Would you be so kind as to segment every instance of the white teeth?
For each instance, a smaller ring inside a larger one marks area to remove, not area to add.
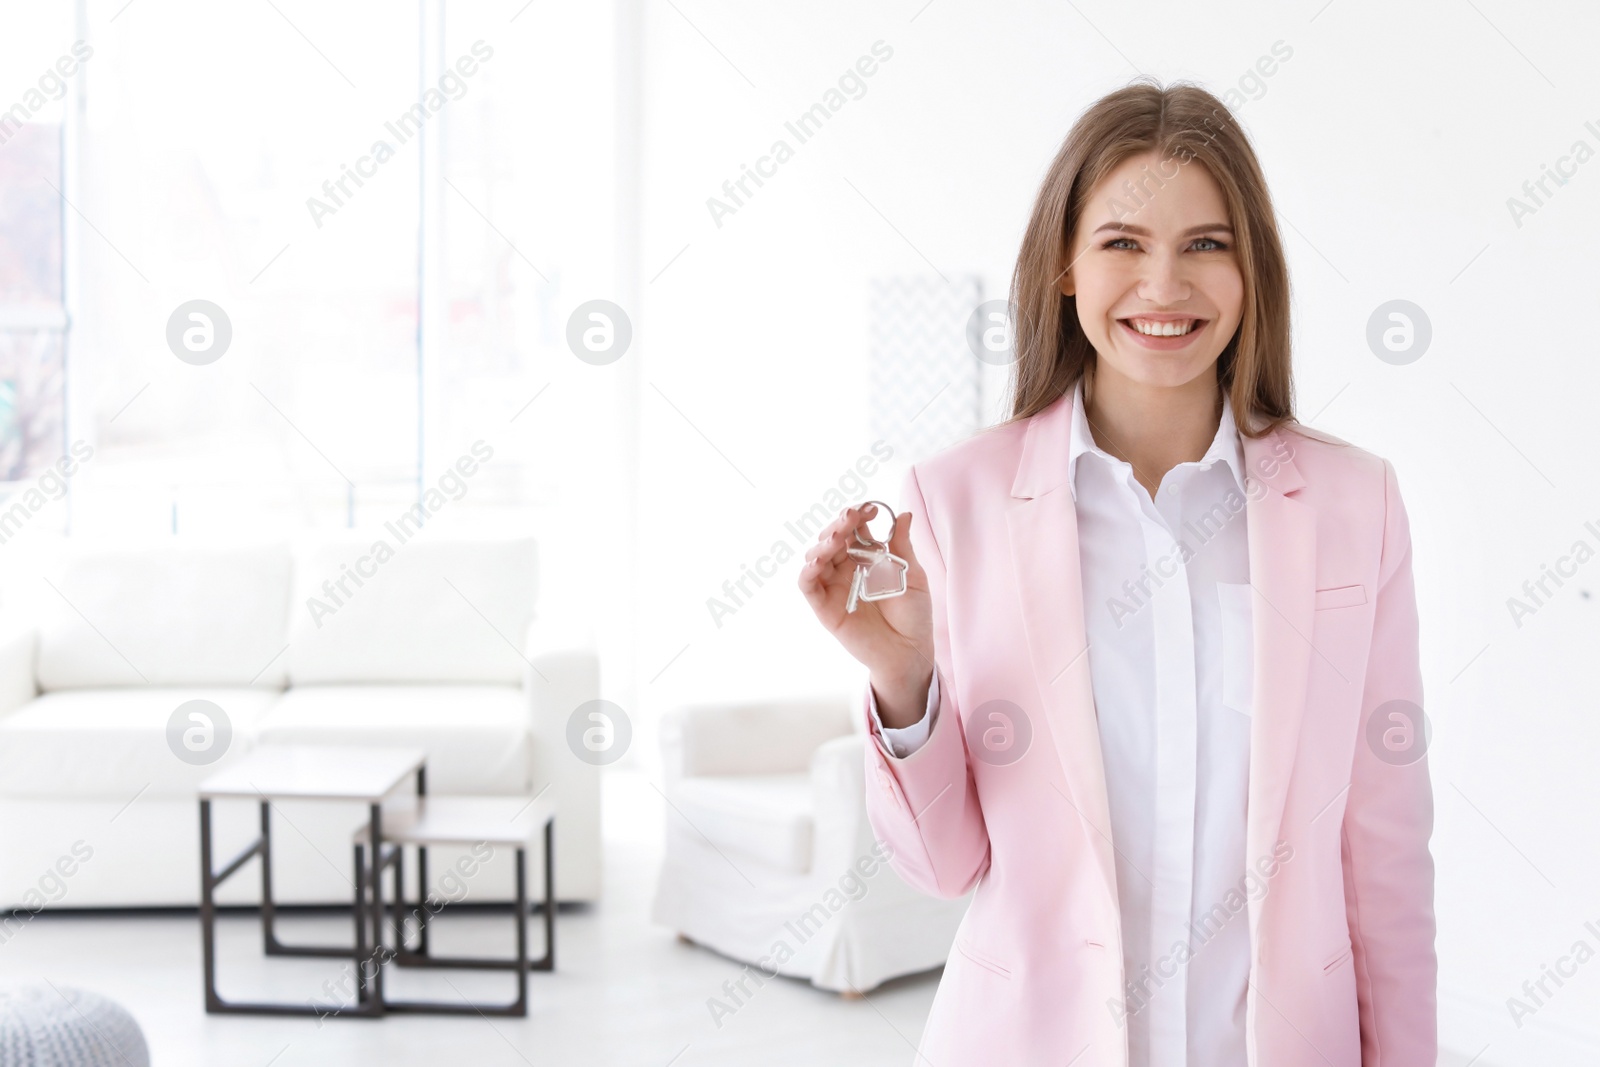
[[[1137,331],[1143,334],[1153,336],[1180,336],[1188,333],[1195,327],[1199,320],[1194,320],[1167,322],[1152,322],[1148,320],[1136,319],[1125,320]]]

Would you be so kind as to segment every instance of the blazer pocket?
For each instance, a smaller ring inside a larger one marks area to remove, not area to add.
[[[1364,585],[1358,583],[1349,585],[1315,590],[1314,608],[1318,610],[1359,605],[1367,602]]]
[[[1324,974],[1331,974],[1341,964],[1352,957],[1352,947],[1347,944],[1331,957],[1322,967]]]
[[[1001,978],[1009,980],[1011,976],[1009,969],[973,951],[962,937],[957,937],[954,943],[955,947],[964,957],[977,966],[989,971]]]

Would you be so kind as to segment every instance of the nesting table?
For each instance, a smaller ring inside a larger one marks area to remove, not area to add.
[[[379,994],[385,1012],[526,1016],[527,1007],[527,972],[554,970],[553,812],[548,802],[516,796],[423,797],[414,813],[401,814],[382,828],[383,858],[379,862],[379,871],[392,864],[395,872],[394,915],[397,943],[392,959],[398,966],[515,971],[517,978],[517,998],[507,1005],[479,1005],[460,1000],[453,1002],[386,1000]],[[421,901],[413,913],[418,918],[418,949],[407,948],[399,913],[405,905],[403,893],[403,850],[406,845],[416,846],[420,864],[425,862],[427,845],[515,848],[516,856],[514,917],[516,949],[515,959],[434,956],[427,951],[427,930],[430,913]],[[545,952],[537,961],[528,958],[526,919],[527,911],[526,850],[542,840],[544,859],[543,905]],[[364,826],[355,832],[357,870],[363,867],[363,856],[373,830]]]
[[[201,863],[201,921],[205,1004],[207,1013],[376,1017],[391,1012],[469,1013],[527,1015],[527,972],[554,969],[553,808],[537,797],[428,797],[424,753],[419,749],[345,746],[265,745],[202,781],[198,789]],[[353,943],[346,945],[287,945],[276,936],[272,883],[271,810],[275,800],[360,801],[368,806],[368,817],[353,837]],[[215,890],[254,857],[261,860],[261,916],[264,953],[269,956],[310,956],[349,959],[356,974],[356,1005],[226,1001],[215,991]],[[507,846],[516,849],[516,955],[514,959],[438,957],[427,952],[427,845]],[[518,977],[517,998],[509,1004],[484,1006],[460,1002],[386,1000],[383,991],[384,964],[391,961],[400,966],[515,970]],[[260,835],[219,869],[213,865],[212,801],[242,798],[259,802]],[[383,936],[383,871],[394,870],[393,920],[404,905],[403,864],[406,845],[415,847],[419,874],[417,947],[411,949],[400,926],[395,950],[386,947]],[[543,847],[545,952],[540,959],[529,961],[527,947],[526,850]],[[387,826],[382,802],[409,782],[415,784],[416,810],[390,814]]]

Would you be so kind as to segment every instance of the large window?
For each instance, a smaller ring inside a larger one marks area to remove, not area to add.
[[[37,477],[61,457],[65,392],[64,360],[67,317],[65,308],[63,206],[58,189],[64,181],[63,146],[68,78],[81,60],[70,51],[70,21],[50,5],[26,6],[7,17],[23,30],[0,41],[0,69],[11,75],[0,88],[0,158],[0,342],[0,483],[8,491]]]
[[[74,522],[82,528],[170,523],[189,530],[223,524],[342,523],[366,507],[389,506],[413,494],[417,433],[417,222],[420,204],[416,136],[359,187],[348,176],[379,140],[399,141],[384,125],[416,96],[420,48],[416,6],[363,0],[316,7],[288,2],[241,9],[185,0],[154,4],[88,4],[94,56],[86,65],[80,212],[94,225],[78,242],[84,293],[70,371],[87,389],[80,415],[98,451],[85,473]],[[167,344],[168,320],[180,306],[202,299],[212,305],[196,323],[229,345],[212,363],[185,363]]]
[[[0,145],[0,477],[21,482],[81,439],[94,451],[72,482],[70,522],[74,532],[198,531],[379,524],[412,504],[480,440],[496,454],[452,512],[523,513],[559,497],[559,477],[532,460],[542,435],[580,417],[590,397],[527,406],[566,367],[565,320],[572,304],[610,289],[610,183],[609,102],[610,54],[606,9],[557,11],[433,0],[283,0],[240,8],[193,0],[66,0],[9,15],[2,92],[17,100],[61,56],[78,56],[72,89],[22,121]]]

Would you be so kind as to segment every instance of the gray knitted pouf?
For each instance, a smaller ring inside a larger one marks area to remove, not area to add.
[[[0,1067],[149,1067],[149,1053],[141,1031],[133,1017],[117,1003],[98,995],[69,987],[44,984],[0,989]]]

